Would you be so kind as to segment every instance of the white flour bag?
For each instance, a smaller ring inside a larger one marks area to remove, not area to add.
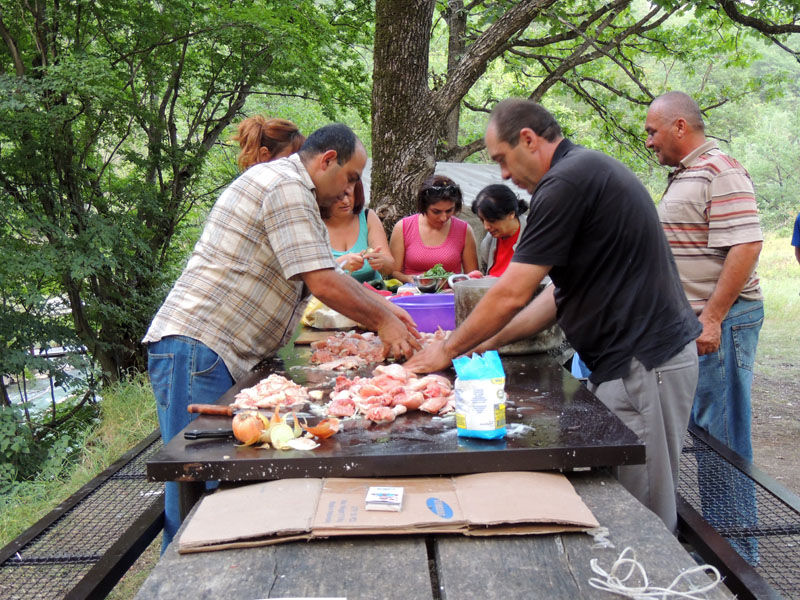
[[[503,438],[506,434],[505,412],[506,406],[505,375],[500,358],[497,352],[493,350],[482,354],[474,354],[470,357],[464,356],[454,359],[453,363],[457,376],[455,384],[457,436],[489,439]]]

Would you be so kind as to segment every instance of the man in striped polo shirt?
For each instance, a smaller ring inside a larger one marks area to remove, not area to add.
[[[652,150],[661,164],[674,167],[658,209],[660,219],[675,259],[686,295],[703,326],[703,332],[697,340],[699,375],[690,421],[750,461],[753,457],[751,441],[751,390],[754,360],[759,333],[763,320],[763,298],[755,270],[763,241],[752,182],[747,172],[736,160],[722,152],[715,141],[706,139],[703,120],[697,103],[685,93],[672,91],[656,98],[650,106],[646,119],[647,147]],[[701,488],[704,479],[701,467]]]

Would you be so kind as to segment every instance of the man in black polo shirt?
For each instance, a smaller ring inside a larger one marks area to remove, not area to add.
[[[675,497],[680,454],[697,380],[697,355],[694,341],[702,329],[686,299],[654,205],[646,189],[628,168],[606,155],[577,146],[562,137],[560,126],[544,108],[531,101],[507,100],[497,105],[491,116],[485,139],[490,156],[501,166],[502,176],[532,193],[528,223],[507,270],[460,327],[448,339],[414,356],[406,366],[421,373],[448,367],[452,358],[471,350],[483,351],[536,333],[556,320],[591,371],[589,388],[646,443],[647,464],[621,467],[616,472],[619,481],[675,531],[677,523]],[[530,302],[539,282],[549,274],[554,284]]]

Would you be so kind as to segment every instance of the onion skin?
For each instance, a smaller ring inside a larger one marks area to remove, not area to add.
[[[340,423],[339,418],[328,418],[319,422],[317,426],[311,427],[301,424],[304,430],[310,434],[320,439],[326,439],[338,432]]]
[[[251,445],[258,442],[265,428],[263,420],[260,414],[256,411],[248,411],[238,413],[233,417],[232,428],[234,436],[238,441],[247,446]]]

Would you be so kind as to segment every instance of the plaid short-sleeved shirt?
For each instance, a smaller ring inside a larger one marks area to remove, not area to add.
[[[209,214],[204,230],[184,270],[156,315],[143,341],[154,342],[168,335],[183,335],[199,340],[221,356],[234,379],[238,380],[262,359],[272,356],[290,337],[301,314],[304,288],[300,273],[336,267],[330,248],[328,232],[320,216],[313,183],[296,153],[288,158],[253,166],[240,176],[223,192]]]
[[[701,313],[716,286],[730,246],[763,240],[752,181],[744,168],[736,160],[722,152],[714,140],[709,140],[685,157],[670,177],[668,186],[658,207],[659,216],[675,259],[683,286],[690,304],[697,314]],[[755,269],[738,297],[745,300],[763,300]]]

